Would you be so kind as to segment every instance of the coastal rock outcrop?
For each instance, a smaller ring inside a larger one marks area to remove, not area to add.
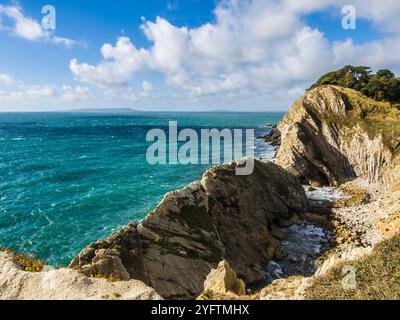
[[[12,252],[0,251],[0,300],[158,300],[162,299],[160,295],[155,292],[155,290],[145,285],[143,282],[135,280],[116,282],[112,282],[105,279],[96,279],[87,277],[73,270],[65,268],[50,270],[44,270],[40,272],[28,272],[23,270]]]
[[[279,146],[281,143],[281,134],[279,130],[276,125],[275,125],[270,128],[271,130],[267,135],[263,137],[265,141],[266,142],[276,146]]]
[[[325,185],[337,185],[359,176],[365,176],[370,183],[394,181],[400,178],[399,170],[394,169],[400,165],[398,154],[400,143],[400,130],[393,130],[400,119],[400,111],[394,106],[388,103],[374,101],[353,90],[328,85],[318,87],[305,93],[300,99],[296,101],[284,118],[278,125],[282,142],[276,156],[276,163],[280,165],[305,182],[316,181]]]
[[[301,213],[309,206],[304,190],[296,178],[275,164],[256,161],[253,174],[248,176],[235,176],[235,169],[244,163],[236,162],[214,167],[207,171],[199,182],[196,182],[181,190],[168,193],[155,210],[149,214],[140,224],[133,223],[104,240],[98,241],[88,246],[71,262],[70,267],[92,276],[115,277],[125,281],[127,278],[140,280],[153,288],[165,298],[177,299],[196,298],[203,291],[205,278],[222,260],[226,260],[239,277],[247,283],[253,283],[264,279],[264,265],[280,248],[280,241],[274,237],[272,231],[297,221],[297,213]]]

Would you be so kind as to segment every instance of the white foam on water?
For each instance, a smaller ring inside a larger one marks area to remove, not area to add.
[[[348,197],[344,192],[339,189],[332,187],[320,187],[310,191],[310,189],[308,186],[304,186],[305,191],[307,196],[310,200],[319,201],[332,201],[332,202],[347,198]]]

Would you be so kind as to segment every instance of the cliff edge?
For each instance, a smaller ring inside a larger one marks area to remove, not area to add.
[[[96,279],[87,277],[73,270],[65,268],[50,270],[43,270],[36,272],[29,272],[24,270],[18,261],[17,254],[7,250],[5,251],[0,251],[0,300],[158,300],[162,299],[160,295],[140,281],[134,280],[123,282],[114,282],[104,279]]]

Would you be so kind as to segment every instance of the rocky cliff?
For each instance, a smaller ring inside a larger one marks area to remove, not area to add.
[[[78,270],[87,275],[124,280],[137,279],[142,281],[153,288],[165,298],[195,298],[202,292],[207,275],[223,260],[227,261],[241,279],[248,283],[253,283],[263,279],[265,263],[275,256],[281,256],[280,241],[282,237],[279,227],[287,226],[297,221],[297,214],[302,212],[307,208],[308,202],[303,189],[295,177],[274,164],[256,161],[253,174],[249,176],[235,176],[235,168],[240,164],[236,162],[215,167],[207,171],[199,182],[195,182],[184,189],[167,194],[155,210],[148,215],[139,225],[133,223],[106,239],[93,243],[81,252],[71,263],[70,267]]]
[[[278,127],[282,141],[276,157],[276,163],[304,181],[317,181],[322,184],[336,185],[359,176],[365,176],[370,183],[394,181],[400,177],[399,170],[394,169],[400,165],[399,153],[400,147],[400,112],[398,106],[387,103],[375,101],[353,90],[332,86],[321,86],[307,92],[298,100],[293,105]]]
[[[297,100],[278,126],[282,141],[276,157],[276,162],[303,181],[314,185],[323,184],[335,186],[347,182],[340,187],[351,198],[336,203],[328,216],[334,222],[337,245],[324,258],[316,274],[310,278],[294,277],[277,280],[260,292],[260,299],[397,299],[398,291],[393,285],[398,267],[398,235],[400,231],[399,215],[400,169],[400,105],[375,101],[354,90],[335,86],[326,85],[316,87]],[[358,288],[349,291],[343,285],[343,266],[353,266],[357,273]]]

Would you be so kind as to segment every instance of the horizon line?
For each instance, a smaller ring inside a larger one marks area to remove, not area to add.
[[[203,112],[208,113],[265,113],[285,113],[289,111],[287,110],[228,110],[230,109],[224,110],[166,110],[144,110],[125,108],[97,108],[89,109],[91,108],[83,109],[77,109],[55,110],[20,110],[16,111],[4,110],[0,110],[0,114],[3,113],[76,113],[95,112],[99,113],[104,112],[124,112],[139,113],[151,113],[174,112],[194,112],[199,113]]]

